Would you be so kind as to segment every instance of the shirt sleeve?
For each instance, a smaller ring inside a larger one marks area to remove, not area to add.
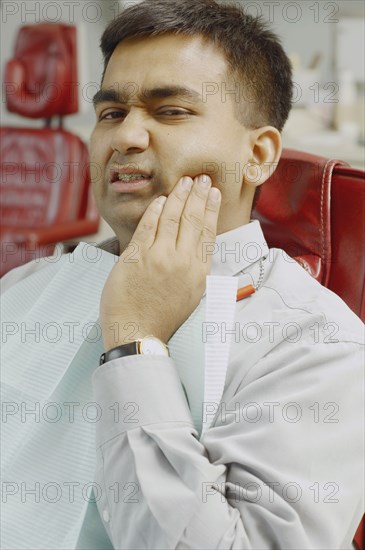
[[[299,345],[280,345],[260,360],[238,386],[225,391],[212,426],[199,441],[172,358],[133,356],[113,360],[98,368],[92,377],[96,402],[101,406],[102,416],[96,426],[97,446],[97,466],[96,481],[100,488],[98,508],[114,547],[118,549],[230,549],[273,548],[324,549],[349,547],[362,514],[362,378],[363,351],[359,344],[350,342],[311,345],[302,341]]]

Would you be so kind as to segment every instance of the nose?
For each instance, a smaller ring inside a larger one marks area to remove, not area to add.
[[[129,154],[133,154],[145,151],[149,145],[149,133],[146,127],[146,121],[144,121],[142,114],[135,112],[132,109],[121,122],[117,124],[113,132],[111,144],[112,149],[124,155]]]

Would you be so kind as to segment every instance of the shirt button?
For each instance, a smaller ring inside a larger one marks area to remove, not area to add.
[[[110,518],[108,510],[104,510],[102,516],[103,514],[103,519],[107,524],[110,520]]]

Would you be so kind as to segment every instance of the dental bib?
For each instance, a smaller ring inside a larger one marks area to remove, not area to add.
[[[3,424],[3,479],[8,485],[8,494],[3,505],[3,543],[5,548],[37,548],[41,549],[75,548],[92,492],[95,466],[95,424],[98,408],[93,404],[91,377],[103,348],[98,316],[100,296],[107,277],[115,262],[115,256],[82,242],[72,254],[63,256],[58,261],[31,275],[8,290],[2,298],[2,325],[17,333],[8,336],[3,348],[2,390],[8,413]]]

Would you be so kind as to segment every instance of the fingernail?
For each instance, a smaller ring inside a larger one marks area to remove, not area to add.
[[[192,186],[193,182],[193,180],[189,177],[183,177],[180,181],[180,183],[181,187],[185,190],[190,190]]]
[[[197,182],[201,188],[206,189],[210,186],[210,178],[206,175],[200,175]]]
[[[209,192],[209,198],[212,202],[216,203],[219,202],[221,194],[219,190],[216,188],[211,188]]]

